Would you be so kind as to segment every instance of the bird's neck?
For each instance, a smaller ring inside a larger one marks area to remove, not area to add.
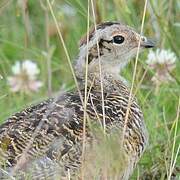
[[[128,61],[124,59],[122,60],[117,57],[117,59],[111,59],[111,57],[100,57],[100,59],[96,57],[96,59],[94,58],[89,65],[88,63],[86,68],[86,58],[85,54],[83,57],[81,54],[77,60],[77,62],[75,68],[76,76],[79,80],[81,82],[85,82],[86,80],[89,82],[95,81],[98,82],[102,81],[103,83],[108,82],[107,80],[108,78],[112,80],[112,79],[121,81],[126,82],[124,78],[121,76],[121,72],[122,70],[126,65]],[[87,75],[87,80],[86,77],[86,73]],[[121,64],[119,63],[120,61],[121,63]],[[100,86],[100,83],[99,84]]]
[[[120,93],[125,88],[128,93],[128,86],[127,82],[123,77],[119,76],[116,78],[113,76],[109,74],[105,74],[102,76],[92,73],[94,74],[88,74],[88,76],[87,80],[85,79],[80,79],[78,78],[79,85],[80,89],[84,90],[84,88],[88,87],[88,89],[89,89],[101,92],[103,87],[103,92],[110,93]]]

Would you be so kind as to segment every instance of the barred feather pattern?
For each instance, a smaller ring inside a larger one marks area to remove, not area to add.
[[[78,92],[74,91],[75,92],[68,92],[59,96],[58,98],[50,99],[28,108],[12,116],[0,126],[0,158],[1,168],[3,168],[10,173],[14,167],[18,166],[16,170],[18,172],[22,172],[21,177],[23,177],[22,173],[30,172],[32,179],[55,179],[57,176],[66,177],[69,170],[71,175],[75,174],[81,166],[82,156],[83,126],[83,107]],[[131,104],[124,138],[123,147],[128,157],[130,162],[127,166],[126,170],[120,178],[127,180],[137,162],[145,149],[148,139],[146,128],[144,124],[143,115],[140,108],[137,103],[137,101],[134,97]],[[123,82],[109,77],[106,80],[104,90],[105,118],[107,133],[111,133],[115,127],[121,132],[123,131],[129,96],[129,90]],[[87,106],[87,112],[90,122],[103,124],[102,100],[99,82],[96,82],[92,88],[88,88],[89,92]],[[90,143],[94,137],[90,131],[88,123],[86,125],[86,141]],[[81,87],[81,93],[84,98],[84,89]],[[1,179],[3,179],[3,173],[0,173]],[[25,157],[21,158],[23,153],[25,153]],[[22,162],[18,164],[19,161],[23,161]]]

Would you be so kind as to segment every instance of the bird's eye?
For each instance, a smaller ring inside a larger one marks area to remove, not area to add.
[[[118,44],[122,44],[124,41],[124,37],[120,35],[116,35],[118,36],[114,36],[113,39],[113,43]]]

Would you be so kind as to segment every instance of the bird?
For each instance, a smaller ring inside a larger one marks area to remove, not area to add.
[[[92,124],[95,126],[100,125],[99,133],[109,135],[118,134],[118,139],[123,139],[123,142],[118,144],[118,149],[123,151],[118,155],[126,158],[126,163],[122,164],[123,168],[119,173],[117,179],[127,180],[131,176],[136,165],[146,148],[148,143],[148,134],[141,108],[138,104],[136,97],[132,97],[129,109],[129,114],[126,122],[126,115],[130,94],[130,89],[124,77],[122,77],[121,72],[129,62],[135,55],[138,49],[142,50],[148,48],[152,48],[156,45],[152,40],[139,34],[132,28],[118,21],[112,22],[108,21],[99,24],[93,28],[80,40],[79,53],[76,59],[74,66],[78,87],[70,91],[64,92],[57,96],[50,98],[16,113],[7,119],[0,126],[0,164],[1,168],[0,175],[1,179],[16,177],[24,177],[27,173],[33,179],[68,179],[69,175],[74,179],[78,178],[83,165],[83,145],[85,145],[89,156],[93,152],[91,149],[93,142],[101,141],[101,138],[98,139],[91,129]],[[84,103],[86,94],[86,115],[84,115],[85,108]],[[86,116],[86,124],[84,121]]]

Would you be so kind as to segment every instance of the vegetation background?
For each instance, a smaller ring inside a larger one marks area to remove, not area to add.
[[[0,81],[0,121],[1,123],[12,114],[31,104],[36,103],[58,92],[62,89],[68,90],[73,88],[74,84],[71,72],[61,42],[58,37],[57,30],[52,17],[45,0],[0,0],[0,73],[3,78]],[[180,177],[180,157],[178,157],[180,137],[178,121],[179,113],[178,105],[180,101],[180,62],[177,57],[176,66],[172,73],[175,82],[166,83],[159,86],[154,86],[151,80],[154,72],[147,67],[146,62],[148,50],[140,55],[138,63],[137,72],[135,83],[136,84],[144,77],[136,95],[143,111],[150,138],[149,145],[146,152],[137,167],[132,179],[167,179],[171,171],[173,176]],[[179,58],[179,51],[180,43],[179,39],[180,33],[180,26],[178,12],[180,9],[180,2],[175,0],[149,0],[146,13],[144,28],[144,34],[157,40],[157,48],[171,49]],[[72,62],[75,60],[78,54],[78,42],[81,36],[87,32],[87,0],[53,0],[52,3],[53,10],[56,17]],[[104,21],[113,21],[118,20],[133,27],[140,32],[141,24],[145,0],[96,0],[94,3],[97,23]],[[43,83],[43,87],[36,93],[12,93],[7,83],[7,77],[12,74],[11,68],[17,61],[21,61],[29,59],[37,63],[40,70],[39,78]],[[132,61],[124,71],[124,75],[131,83],[133,71],[134,62]],[[89,23],[93,24],[92,10]]]

